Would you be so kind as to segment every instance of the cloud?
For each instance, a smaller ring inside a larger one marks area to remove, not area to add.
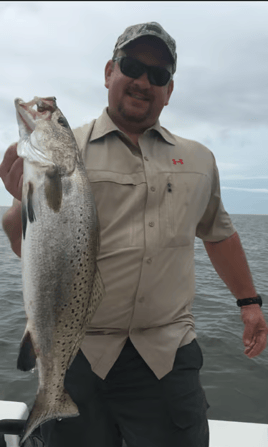
[[[201,142],[214,152],[221,176],[227,187],[237,185],[228,181],[246,181],[240,187],[265,189],[267,184],[254,184],[256,177],[265,181],[268,158],[267,152],[268,136],[268,33],[267,20],[268,2],[74,2],[0,2],[0,54],[1,58],[0,85],[0,159],[9,144],[18,139],[18,132],[14,104],[14,97],[21,97],[27,102],[35,96],[56,96],[58,105],[73,128],[99,116],[107,103],[107,91],[104,86],[104,66],[111,56],[117,38],[128,25],[150,21],[158,21],[177,41],[178,63],[175,75],[175,87],[168,106],[164,108],[160,121],[163,126],[180,136]],[[233,190],[228,200],[240,192]]]

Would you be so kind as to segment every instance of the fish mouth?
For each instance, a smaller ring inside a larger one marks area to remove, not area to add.
[[[53,113],[57,108],[56,101],[56,97],[49,97],[45,98],[36,97],[31,101],[25,103],[22,99],[18,98],[14,100],[17,113],[17,118],[20,124],[24,125],[24,128],[28,134],[32,133],[35,129],[36,125],[36,121],[41,120],[50,120]],[[33,108],[36,106],[36,109]]]

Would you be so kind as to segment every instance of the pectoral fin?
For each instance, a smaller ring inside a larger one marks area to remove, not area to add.
[[[29,220],[31,223],[36,219],[34,211],[33,202],[33,195],[34,187],[32,183],[30,181],[28,184],[27,202],[27,212]]]
[[[36,220],[33,203],[33,197],[34,187],[32,183],[28,182],[25,186],[27,193],[26,191],[26,196],[23,196],[22,201],[22,212],[21,216],[22,220],[22,234],[24,240],[26,236],[27,223],[29,219],[30,224]]]
[[[25,239],[27,224],[27,208],[24,200],[22,200],[22,231],[23,239]]]
[[[53,166],[53,167],[48,168],[46,172],[45,185],[45,193],[48,205],[54,212],[59,212],[60,208],[61,208],[62,196],[62,183],[61,178],[58,167],[57,166]]]
[[[30,332],[28,331],[27,326],[23,337],[21,342],[19,354],[17,362],[17,368],[20,370],[24,371],[28,371],[34,368],[35,366],[36,360],[36,356],[33,345]]]

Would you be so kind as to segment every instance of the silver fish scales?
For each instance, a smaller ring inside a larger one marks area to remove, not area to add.
[[[104,293],[104,288],[96,260],[99,244],[99,231],[96,207],[82,159],[73,134],[65,117],[58,108],[54,97],[44,98],[35,97],[33,101],[25,103],[20,99],[15,100],[20,137],[17,149],[18,155],[24,159],[22,205],[22,269],[23,294],[27,324],[21,344],[17,368],[26,371],[31,370],[36,364],[38,368],[39,385],[35,401],[27,421],[21,445],[36,427],[51,419],[78,416],[78,408],[64,388],[65,375],[78,351],[85,334],[86,328],[95,313]]]

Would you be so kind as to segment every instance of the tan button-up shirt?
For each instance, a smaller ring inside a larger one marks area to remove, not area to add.
[[[106,293],[87,330],[82,349],[95,373],[104,379],[118,357],[128,336],[142,357],[159,379],[171,371],[177,348],[188,344],[196,337],[194,319],[191,310],[195,294],[194,241],[196,236],[205,241],[220,241],[232,235],[236,231],[221,201],[218,171],[213,154],[202,144],[173,135],[157,123],[139,138],[139,147],[135,146],[125,134],[112,122],[105,109],[99,119],[73,131],[81,150],[96,201],[100,225],[100,251],[98,257],[98,265],[104,282]]]

